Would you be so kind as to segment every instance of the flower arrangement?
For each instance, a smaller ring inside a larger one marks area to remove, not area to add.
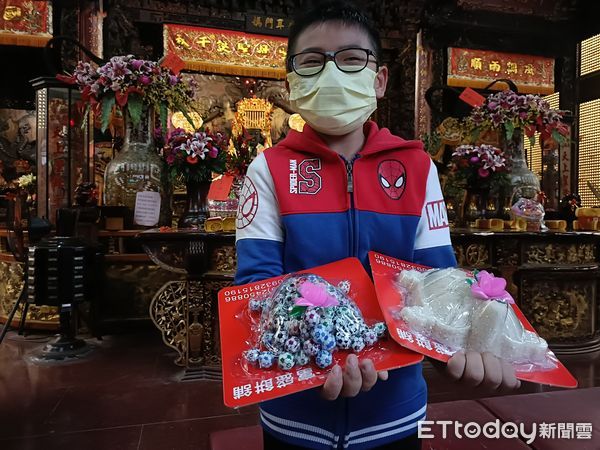
[[[31,174],[26,174],[21,176],[15,180],[15,184],[16,183],[18,187],[27,191],[34,190],[36,186],[36,177],[34,174],[30,173]]]
[[[564,142],[569,133],[569,129],[562,121],[563,112],[552,108],[547,101],[536,95],[528,94],[518,94],[510,90],[505,90],[488,96],[482,106],[474,108],[470,115],[466,120],[467,127],[471,132],[472,137],[475,142],[481,131],[491,129],[503,129],[507,140],[511,140],[515,131],[519,129],[523,130],[530,140],[532,145],[535,144],[535,133],[539,132],[543,140],[551,137],[559,143]]]
[[[187,181],[193,181],[200,182],[212,180],[212,173],[224,173],[226,169],[227,149],[228,138],[223,133],[211,133],[207,131],[198,131],[191,133],[179,128],[170,133],[162,150],[162,156],[167,164],[170,177],[174,180],[181,176]]]
[[[257,146],[254,142],[253,136],[249,134],[245,128],[232,140],[233,149],[227,154],[227,172],[237,178],[244,177],[250,164],[256,155],[257,153]]]
[[[91,108],[102,116],[102,132],[108,128],[113,110],[116,106],[123,113],[128,112],[134,126],[140,122],[144,104],[153,108],[159,113],[163,130],[167,129],[168,111],[181,111],[192,124],[188,114],[191,108],[192,96],[191,89],[181,78],[167,67],[163,66],[156,62],[136,58],[132,55],[112,57],[106,64],[96,68],[87,62],[79,62],[71,76],[58,75],[58,78],[68,83],[77,85],[82,93],[82,100],[88,104],[87,109]]]
[[[26,194],[26,202],[29,207],[33,207],[36,201],[37,197],[36,191],[37,185],[37,177],[32,173],[22,175],[14,180],[14,184],[17,186],[20,191]]]
[[[508,183],[508,179],[507,174],[509,170],[507,159],[505,154],[502,150],[490,145],[483,144],[479,145],[462,145],[456,148],[452,154],[451,168],[451,172],[454,177],[468,186],[492,185],[502,185]]]

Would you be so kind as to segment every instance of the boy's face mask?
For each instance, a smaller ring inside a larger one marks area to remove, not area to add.
[[[316,131],[329,135],[345,135],[362,126],[376,109],[377,102],[374,84],[377,73],[368,67],[357,73],[347,73],[337,69],[334,61],[328,61],[321,73],[310,77],[303,77],[293,72],[288,73],[287,78],[290,89],[290,102],[293,109]]]

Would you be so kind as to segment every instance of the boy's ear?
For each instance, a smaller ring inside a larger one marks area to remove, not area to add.
[[[387,84],[388,80],[388,68],[385,66],[381,66],[376,76],[375,81],[375,90],[377,99],[382,99],[385,94]]]

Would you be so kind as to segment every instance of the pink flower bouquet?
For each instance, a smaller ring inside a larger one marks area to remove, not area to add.
[[[156,62],[136,58],[132,55],[112,57],[106,64],[96,67],[89,63],[80,61],[71,75],[60,75],[56,77],[65,82],[77,85],[82,93],[82,100],[87,103],[89,109],[93,109],[96,113],[101,114],[103,132],[108,127],[114,107],[128,113],[135,126],[141,119],[143,105],[151,107],[160,114],[162,128],[166,131],[168,111],[182,111],[185,116],[191,110],[192,94],[190,86],[183,81],[181,77],[168,68]]]
[[[494,182],[505,182],[507,179],[506,175],[509,171],[506,157],[503,151],[490,145],[483,144],[481,145],[462,145],[456,148],[452,155],[451,170],[454,175],[463,179],[466,185],[473,187],[484,185],[489,185]]]
[[[186,181],[210,181],[213,173],[225,173],[228,139],[223,133],[212,133],[204,131],[189,133],[182,129],[175,129],[169,136],[162,150],[162,155],[168,167],[171,178],[175,179],[182,175]]]

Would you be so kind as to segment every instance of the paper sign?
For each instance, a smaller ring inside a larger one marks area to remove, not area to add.
[[[459,97],[462,101],[474,107],[478,107],[483,105],[485,101],[485,97],[470,88],[465,88]]]
[[[428,270],[428,267],[400,260],[375,252],[369,252],[369,258],[378,299],[382,311],[390,334],[394,340],[404,347],[440,361],[447,362],[454,352],[443,344],[420,334],[412,331],[406,322],[395,316],[394,312],[402,308],[404,300],[395,285],[396,276],[400,271],[413,269],[420,271]],[[548,349],[547,354],[556,363],[556,367],[549,369],[534,369],[530,371],[521,371],[517,368],[516,375],[518,379],[548,385],[573,388],[577,387],[577,381],[562,364],[556,358],[553,352]],[[516,304],[511,304],[512,308],[525,329],[535,333],[535,331]]]
[[[180,71],[185,67],[184,61],[177,55],[173,53],[168,53],[161,61],[161,65],[168,68],[172,70],[175,75],[179,75]]]
[[[233,184],[234,177],[230,175],[223,175],[218,178],[212,181],[208,195],[208,199],[213,200],[220,201],[224,201],[228,199],[232,184]]]
[[[134,222],[139,225],[146,226],[154,226],[158,224],[160,214],[161,200],[160,192],[146,191],[136,193],[136,198],[134,214]]]
[[[259,282],[222,289],[219,293],[218,298],[223,378],[224,402],[229,407],[239,407],[291,394],[324,384],[331,367],[322,370],[313,364],[293,368],[290,372],[277,368],[263,369],[247,364],[242,357],[243,352],[249,348],[254,336],[252,329],[256,325],[261,313],[251,313],[248,308],[249,299],[263,298],[280,284],[284,275]],[[357,258],[348,258],[340,261],[304,271],[317,274],[333,284],[346,279],[351,283],[349,296],[354,300],[368,324],[383,320],[372,281]],[[358,354],[359,358],[371,358],[378,371],[408,366],[422,361],[422,355],[405,349],[388,337],[381,340],[374,346],[364,350]],[[343,367],[349,351],[337,351],[333,353],[334,362]]]

